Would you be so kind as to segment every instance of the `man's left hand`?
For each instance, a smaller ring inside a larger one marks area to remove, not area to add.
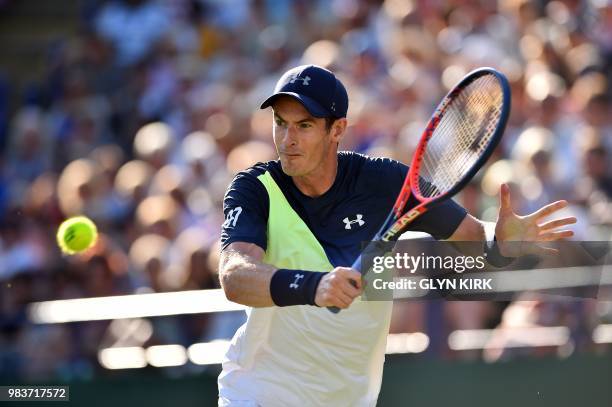
[[[500,191],[500,208],[495,230],[495,234],[501,255],[508,257],[517,257],[528,254],[546,255],[558,253],[556,249],[541,246],[538,242],[546,242],[559,240],[573,236],[573,231],[562,228],[565,226],[576,223],[576,217],[562,217],[544,221],[544,219],[567,206],[567,201],[563,200],[554,202],[544,206],[531,214],[524,216],[517,215],[512,209],[511,204],[510,189],[507,184],[502,184]],[[507,242],[516,242],[511,244]]]

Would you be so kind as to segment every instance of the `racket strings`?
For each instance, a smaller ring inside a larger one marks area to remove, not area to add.
[[[492,75],[486,75],[476,79],[448,101],[440,121],[427,144],[421,163],[419,185],[419,191],[421,196],[430,198],[438,196],[448,191],[462,179],[466,173],[477,161],[489,144],[500,120],[503,94],[497,79]]]
[[[460,162],[454,161],[450,163],[455,169],[458,164],[470,165],[469,156],[465,156],[466,153],[478,154],[487,146],[491,135],[498,123],[493,116],[496,114],[490,109],[485,110],[483,107],[495,109],[496,100],[492,96],[490,92],[484,92],[479,88],[475,88],[475,83],[459,94],[457,98],[452,102],[439,126],[434,133],[435,142],[427,146],[431,162],[439,163],[441,159],[450,159],[465,158]],[[459,177],[456,172],[450,174],[446,174],[442,171],[449,168],[449,163],[442,163],[443,165],[430,166],[439,174],[450,175],[450,179]],[[453,133],[454,137],[450,140],[448,135]]]

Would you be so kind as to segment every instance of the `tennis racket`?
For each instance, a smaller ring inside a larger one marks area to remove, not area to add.
[[[436,205],[452,197],[468,183],[489,158],[501,138],[509,116],[511,95],[508,82],[504,75],[491,68],[480,68],[469,73],[444,97],[433,114],[419,142],[403,185],[392,209],[383,225],[372,241],[396,241],[412,222]],[[363,273],[360,255],[351,267]],[[410,209],[405,206],[412,195],[419,203]],[[331,312],[338,313],[340,308],[328,307]]]

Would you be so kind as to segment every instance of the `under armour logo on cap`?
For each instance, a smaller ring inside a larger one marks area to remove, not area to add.
[[[350,230],[351,230],[351,225],[356,223],[360,226],[364,226],[365,222],[366,221],[362,220],[363,216],[362,214],[357,214],[355,220],[351,220],[347,217],[342,220],[345,224],[345,229]]]
[[[303,77],[295,76],[288,82],[293,83],[294,83],[298,80],[302,81],[302,85],[304,86],[308,86],[311,79],[309,76]]]
[[[327,117],[342,118],[346,117],[348,109],[348,95],[346,89],[340,80],[330,71],[324,68],[314,65],[303,65],[291,69],[283,74],[276,84],[273,94],[264,101],[261,106],[262,109],[273,105],[277,97],[284,95],[294,98],[301,103],[312,116],[320,118]]]

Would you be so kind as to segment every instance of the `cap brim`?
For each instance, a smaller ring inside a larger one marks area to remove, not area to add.
[[[294,92],[279,92],[269,97],[261,104],[260,109],[264,109],[271,106],[278,97],[283,96],[289,96],[299,101],[313,117],[322,118],[331,116],[330,112],[324,108],[316,101],[306,96],[298,94]]]

